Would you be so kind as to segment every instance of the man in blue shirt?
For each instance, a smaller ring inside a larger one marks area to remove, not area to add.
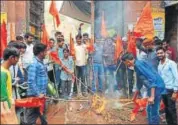
[[[133,55],[130,53],[125,53],[121,58],[125,65],[126,65],[129,67],[134,67],[135,71],[140,77],[141,78],[145,81],[143,83],[144,85],[147,89],[148,103],[147,110],[148,124],[159,124],[159,110],[161,98],[161,96],[165,91],[165,87],[164,82],[160,76],[154,68],[146,62],[144,61],[139,60],[135,60]],[[137,89],[136,93],[138,93],[142,86],[140,83],[137,83]],[[136,95],[133,99],[134,100],[136,99]]]
[[[35,56],[33,60],[33,63],[29,65],[28,69],[27,67],[28,72],[28,76],[27,85],[28,83],[27,96],[30,97],[37,97],[41,98],[45,96],[47,91],[48,77],[47,73],[47,69],[43,62],[44,57],[45,58],[47,51],[47,46],[41,43],[36,43],[33,49],[33,51]],[[41,120],[42,125],[43,124],[47,124],[47,122],[44,117],[45,116],[41,116],[40,113],[39,108],[27,108],[26,111],[26,120],[27,124],[36,124],[36,121],[39,116]]]
[[[167,58],[166,55],[166,51],[163,47],[159,47],[155,50],[157,51],[157,55],[160,60],[158,68],[158,72],[163,79],[165,84],[166,90],[166,94],[162,95],[163,101],[165,105],[166,120],[168,124],[168,125],[172,125],[177,124],[176,104],[176,98],[178,91],[178,75],[177,64],[173,61]]]

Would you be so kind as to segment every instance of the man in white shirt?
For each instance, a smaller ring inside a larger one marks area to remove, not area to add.
[[[27,76],[26,72],[27,70],[26,71],[27,67],[33,62],[34,53],[33,55],[33,48],[34,44],[33,46],[33,40],[34,38],[32,34],[28,33],[26,33],[24,37],[25,38],[25,42],[26,46],[27,47],[25,52],[22,56],[22,62],[23,68],[25,72],[25,76]]]
[[[75,50],[76,64],[76,74],[77,78],[81,79],[81,83],[80,81],[77,81],[77,90],[80,97],[81,95],[81,91],[83,96],[87,96],[87,88],[85,80],[86,72],[86,58],[87,52],[86,45],[82,43],[82,37],[81,35],[77,35],[76,38],[76,42],[77,42],[74,46]]]
[[[162,47],[158,47],[156,50],[157,54],[157,58],[158,57],[160,61],[158,67],[158,72],[160,76],[161,76],[164,81],[166,89],[166,94],[162,95],[162,98],[165,105],[166,120],[168,124],[168,125],[172,125],[177,124],[176,104],[176,99],[178,92],[178,75],[177,64],[173,61],[167,58],[166,55],[166,50]]]

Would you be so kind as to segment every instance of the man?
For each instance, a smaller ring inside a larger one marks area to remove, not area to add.
[[[43,60],[45,57],[47,53],[47,46],[41,43],[36,43],[34,46],[33,50],[35,57],[33,60],[33,63],[29,65],[28,70],[28,78],[27,82],[28,86],[27,93],[27,97],[37,97],[42,98],[46,95],[47,87],[48,82],[47,69],[43,62]],[[39,116],[41,119],[41,123],[43,124],[47,124],[47,122],[44,117],[45,116],[41,116],[40,113],[39,108],[27,108],[25,112],[26,118],[26,122],[29,124],[36,124],[36,121]]]
[[[166,56],[170,59],[174,61],[176,61],[176,53],[174,49],[174,48],[171,47],[166,39],[165,38],[162,42],[163,46],[162,44],[163,47],[166,51]]]
[[[136,73],[145,81],[144,84],[144,85],[147,89],[148,103],[147,110],[148,124],[159,124],[159,109],[161,98],[161,93],[162,95],[165,91],[165,87],[164,82],[160,76],[154,68],[146,62],[144,61],[139,60],[135,60],[133,55],[130,53],[125,53],[122,57],[122,61],[125,62],[123,63],[129,67],[133,67],[134,68]],[[134,101],[136,98],[138,93],[142,86],[141,84],[137,83],[137,90],[135,95],[133,99]]]
[[[9,69],[11,66],[16,65],[19,59],[20,53],[17,48],[11,47],[7,47],[4,51],[3,58],[4,60],[2,64],[1,65],[1,95],[0,93],[1,104],[4,103],[8,103],[8,107],[10,108],[12,103],[13,98],[12,95],[12,80],[11,75]]]
[[[65,45],[64,40],[65,39],[61,38],[57,40],[57,46],[58,56],[60,60],[64,58],[63,50],[66,48],[68,48],[66,44]],[[61,90],[60,91],[61,87],[60,89],[61,85],[61,81],[60,77],[61,73],[61,66],[60,66],[57,64],[55,64],[55,72],[56,76],[55,74],[56,80],[56,81],[58,88],[58,90],[59,94]]]
[[[48,52],[46,53],[48,53],[45,59],[44,60],[44,64],[46,64],[47,65],[48,75],[51,82],[55,83],[54,74],[52,61],[49,56],[50,52],[55,51],[54,46],[54,42],[56,41],[52,38],[50,38],[49,41],[49,45]]]
[[[56,41],[60,39],[62,35],[62,32],[57,31],[55,34]]]
[[[92,86],[92,90],[94,93],[97,91],[96,87],[98,82],[98,92],[102,93],[103,91],[104,77],[104,73],[103,58],[103,43],[100,39],[96,39],[94,45],[94,53],[92,54],[93,58],[93,71],[94,69],[93,74]]]
[[[167,93],[162,96],[163,101],[165,105],[166,120],[168,124],[169,125],[176,125],[177,123],[176,105],[176,96],[178,92],[178,77],[177,64],[173,61],[167,58],[166,55],[166,50],[162,47],[158,47],[156,51],[157,51],[157,55],[160,61],[159,64],[158,68],[158,72],[163,79],[164,81],[167,92]]]
[[[16,41],[19,42],[24,42],[24,38],[21,36],[16,36]]]
[[[156,49],[155,51],[156,48],[153,40],[151,39],[149,39],[145,38],[142,43],[143,44],[138,44],[137,42],[137,48],[141,51],[145,52],[146,56],[145,54],[144,57],[142,59],[149,63],[151,65],[157,70],[158,64],[158,59],[156,55]]]
[[[32,63],[34,55],[33,52],[33,45],[34,47],[33,42],[33,35],[29,33],[26,33],[24,37],[25,39],[25,43],[27,48],[26,49],[25,53],[23,55],[22,61],[24,72],[25,70],[25,81],[27,78],[27,74],[26,70],[27,72],[27,67]]]
[[[116,83],[115,75],[114,73],[116,69],[116,66],[114,58],[115,51],[115,47],[114,40],[112,38],[109,38],[105,39],[103,47],[103,59],[104,65],[106,76],[106,89],[105,93],[109,96],[115,96],[113,92],[114,92]]]
[[[87,95],[87,86],[85,81],[86,73],[86,58],[87,52],[86,45],[82,43],[82,37],[81,35],[77,35],[76,38],[76,44],[74,45],[76,60],[76,73],[77,79],[78,77],[81,81],[82,82],[78,81],[77,80],[78,85],[77,83],[77,89],[79,96],[83,96],[82,95],[86,97]]]

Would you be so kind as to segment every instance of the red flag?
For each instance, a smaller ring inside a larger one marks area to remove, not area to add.
[[[130,118],[131,121],[135,120],[136,116],[141,108],[143,109],[143,114],[146,114],[146,109],[145,111],[148,102],[148,98],[144,98],[140,99],[136,99],[134,102],[134,107],[131,114],[131,120]],[[160,111],[164,109],[165,107],[163,101],[161,101],[160,106]]]
[[[123,46],[122,41],[120,36],[117,36],[116,44],[115,49],[115,56],[114,57],[116,62],[117,60],[122,52],[123,52]]]
[[[43,98],[34,97],[30,97],[28,98],[20,99],[16,99],[15,102],[15,106],[18,107],[24,107],[28,108],[35,107],[39,107],[40,109],[40,113],[43,114],[45,101],[47,99]]]
[[[151,4],[150,1],[148,1],[145,7],[144,7],[140,17],[137,23],[136,24],[135,29],[134,27],[134,32],[139,33],[140,33],[146,37],[147,38],[148,38],[152,39],[154,35],[154,28],[152,14]]]
[[[136,39],[134,35],[130,32],[128,32],[128,42],[127,51],[131,53],[136,57]]]
[[[52,0],[51,3],[49,12],[56,20],[57,28],[60,24],[60,20],[59,13],[57,9],[56,4],[54,0]]]
[[[102,13],[101,27],[101,36],[104,38],[106,38],[108,35],[106,28],[106,26],[104,16],[104,10]]]
[[[1,59],[3,56],[3,52],[4,50],[7,46],[7,35],[6,24],[4,20],[3,23],[1,25],[1,48],[0,53],[1,51],[0,56]]]
[[[45,25],[43,23],[42,28],[42,37],[41,42],[46,45],[48,46],[49,44],[49,38]]]
[[[75,52],[74,45],[74,41],[72,37],[72,34],[70,32],[70,55],[75,57]]]

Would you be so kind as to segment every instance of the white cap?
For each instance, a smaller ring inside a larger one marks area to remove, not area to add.
[[[125,37],[122,37],[122,41],[128,41],[127,37],[123,36]]]

